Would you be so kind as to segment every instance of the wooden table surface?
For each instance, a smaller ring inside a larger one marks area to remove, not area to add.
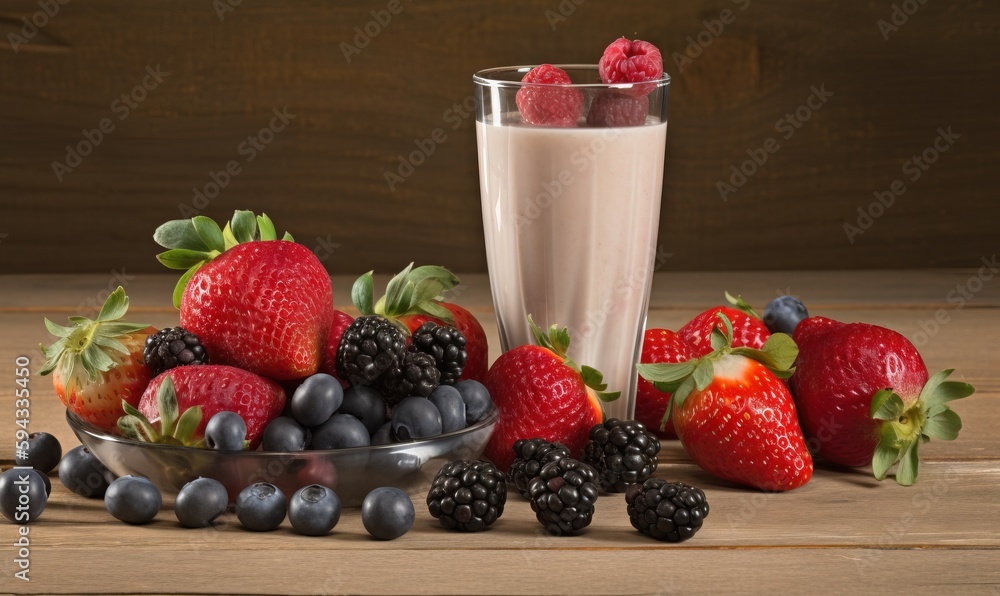
[[[278,531],[262,534],[242,530],[231,511],[212,529],[186,530],[176,522],[169,499],[152,525],[133,527],[113,520],[100,501],[85,500],[65,490],[53,474],[53,493],[41,519],[30,525],[30,583],[14,578],[18,526],[0,522],[0,592],[117,594],[126,593],[243,593],[266,594],[377,593],[723,593],[738,592],[841,593],[876,592],[1000,594],[1000,429],[1000,377],[996,339],[1000,334],[1000,284],[989,270],[657,274],[648,324],[676,328],[701,309],[720,302],[723,289],[741,293],[756,307],[783,291],[802,296],[814,314],[886,325],[910,337],[920,348],[930,371],[956,367],[953,378],[975,384],[978,393],[953,405],[966,424],[958,440],[925,445],[919,483],[907,488],[873,480],[869,470],[842,471],[819,466],[810,484],[788,493],[770,494],[734,487],[716,480],[693,465],[676,442],[664,444],[657,475],[703,487],[712,507],[703,529],[690,541],[675,546],[648,539],[630,528],[622,495],[601,496],[593,523],[581,536],[556,538],[545,534],[523,499],[512,494],[502,519],[488,532],[462,535],[439,528],[416,493],[417,520],[412,532],[393,542],[374,541],[363,531],[358,510],[347,510],[331,535],[315,539],[291,533],[287,520]],[[0,276],[0,378],[0,461],[6,470],[13,462],[15,358],[28,355],[33,371],[42,365],[38,344],[47,340],[41,317],[62,321],[71,314],[91,314],[114,276],[66,276]],[[169,303],[173,276],[126,277],[133,315],[158,326],[175,325],[178,317]],[[31,377],[31,430],[55,433],[66,450],[77,445],[48,379]],[[481,317],[496,355],[496,334],[486,277],[469,275],[455,299]],[[350,279],[334,278],[336,303],[346,304]]]

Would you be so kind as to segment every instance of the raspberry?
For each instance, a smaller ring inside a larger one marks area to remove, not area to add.
[[[645,124],[650,102],[645,97],[629,95],[613,89],[605,89],[593,99],[587,118],[587,125],[597,127],[609,127],[640,126]]]
[[[583,95],[578,89],[559,87],[547,88],[543,85],[568,85],[572,82],[566,72],[549,64],[543,64],[532,69],[522,78],[522,82],[534,84],[522,86],[516,94],[516,103],[523,120],[528,123],[538,126],[565,127],[575,126],[583,106]]]
[[[663,76],[663,65],[661,53],[656,47],[648,42],[639,40],[631,41],[623,37],[612,42],[605,50],[598,64],[598,70],[602,81],[606,84],[639,83],[645,81],[655,81]],[[636,96],[648,95],[656,86],[651,85],[636,85],[629,89],[623,89],[622,92]]]

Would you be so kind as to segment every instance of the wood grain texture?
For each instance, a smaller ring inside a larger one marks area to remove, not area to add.
[[[213,529],[185,530],[175,520],[170,499],[151,525],[138,527],[115,522],[99,501],[80,499],[54,479],[53,495],[40,521],[30,526],[32,582],[15,581],[12,546],[0,548],[0,592],[105,594],[218,593],[291,594],[378,593],[446,593],[579,594],[584,581],[587,593],[652,594],[774,593],[775,585],[790,593],[869,593],[873,586],[906,586],[906,593],[939,594],[945,591],[996,596],[1000,591],[1000,504],[994,490],[1000,479],[1000,379],[988,341],[1000,332],[1000,299],[988,284],[966,308],[955,309],[940,297],[976,272],[943,271],[784,273],[781,282],[809,296],[815,312],[834,318],[864,320],[911,333],[945,306],[953,318],[920,348],[930,369],[958,366],[957,374],[977,386],[977,395],[953,404],[966,423],[957,442],[934,441],[923,447],[920,481],[910,488],[873,480],[868,470],[843,471],[819,466],[811,483],[793,492],[770,494],[738,488],[717,480],[693,465],[676,441],[664,444],[657,475],[702,486],[710,500],[711,514],[695,539],[679,545],[662,544],[637,534],[629,524],[622,495],[602,495],[592,526],[581,536],[557,538],[544,534],[524,500],[512,494],[502,520],[485,534],[446,533],[426,512],[423,493],[413,495],[418,517],[412,532],[389,543],[371,540],[362,528],[359,510],[346,510],[334,532],[322,539],[294,535],[287,521],[277,531],[263,534],[243,530],[230,510]],[[107,283],[104,276],[0,276],[1,364],[25,353],[38,361],[37,342],[45,340],[41,316],[64,318]],[[657,274],[648,324],[676,327],[717,298],[721,289],[736,281],[755,304],[769,297],[778,278],[765,274]],[[170,276],[146,274],[129,283],[136,310],[157,326],[177,323],[169,306]],[[47,379],[32,379],[32,429],[53,431],[67,447],[76,445]],[[479,314],[494,347],[497,338],[485,275],[466,275],[459,302]],[[0,463],[11,464],[12,425],[0,423]],[[13,412],[13,383],[0,379],[0,412]],[[0,543],[13,544],[17,527],[0,523]],[[134,576],[109,572],[109,561],[126,561]],[[336,277],[334,287],[344,293],[351,279]],[[456,562],[476,573],[449,573]],[[621,565],[628,573],[607,573],[608,565]]]
[[[8,36],[40,9],[36,0],[3,0],[0,17],[0,272],[155,272],[151,230],[193,204],[194,193],[234,159],[242,171],[203,209],[224,218],[236,208],[264,210],[322,256],[331,272],[398,269],[410,261],[441,263],[461,271],[485,271],[473,127],[460,106],[471,93],[471,72],[507,63],[594,62],[605,42],[624,34],[650,40],[663,49],[673,79],[660,240],[671,270],[977,266],[980,257],[996,253],[993,165],[999,156],[1000,117],[995,108],[998,3],[968,0],[926,3],[885,40],[876,23],[891,19],[893,2],[827,2],[820,8],[791,0],[711,0],[600,2],[438,0],[430,3],[401,0],[401,10],[348,63],[342,50],[389,0],[337,4],[312,0],[245,2],[219,17],[211,2],[125,3],[107,0],[68,4],[15,52]],[[771,136],[782,145],[739,190],[723,201],[716,185]],[[909,189],[852,244],[843,228],[898,178]],[[60,183],[51,166],[106,117],[115,129]],[[392,192],[383,176],[438,127],[448,138]],[[906,160],[932,146],[939,127],[950,127],[962,137],[913,183],[903,171]],[[296,117],[248,162],[240,144],[271,122],[272,110],[285,108]],[[146,68],[159,65],[167,75],[124,119],[116,100],[142,82]],[[776,128],[778,121],[803,106],[815,85],[834,94],[798,128]],[[725,8],[736,16],[715,36],[709,32]],[[673,56],[700,53],[682,68]],[[687,48],[700,35],[705,48]]]

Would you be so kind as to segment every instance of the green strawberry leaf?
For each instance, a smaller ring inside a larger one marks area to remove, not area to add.
[[[603,379],[603,374],[599,371],[592,367],[585,365],[580,368],[582,378],[585,385],[599,392],[603,392],[607,389],[607,385]]]
[[[870,417],[874,419],[892,421],[899,419],[903,414],[906,408],[901,398],[891,389],[882,389],[873,396],[870,408]]]
[[[957,413],[947,408],[931,417],[927,418],[922,429],[922,434],[928,439],[933,438],[941,440],[956,440],[962,427],[962,422]]]
[[[889,470],[900,457],[900,452],[899,448],[880,442],[876,447],[873,457],[872,465],[875,478],[881,481],[885,478]]]
[[[449,270],[443,267],[430,265],[418,266],[409,273],[410,281],[417,285],[426,279],[433,279],[440,283],[443,291],[451,290],[459,284],[459,278]]]
[[[262,241],[268,241],[277,240],[277,233],[273,221],[265,214],[256,217],[259,234],[259,239]]]
[[[729,339],[722,330],[718,329],[718,327],[713,327],[710,337],[710,344],[713,351],[718,351],[730,346],[730,342]]]
[[[700,390],[706,389],[712,381],[714,377],[714,366],[710,359],[701,359],[695,367],[691,377],[694,381],[696,388]]]
[[[215,221],[208,217],[199,215],[192,218],[191,222],[197,234],[207,247],[207,250],[217,251],[220,253],[225,250],[225,241],[220,227]],[[206,251],[197,251],[201,253]]]
[[[407,267],[393,277],[387,284],[384,299],[384,305],[381,314],[388,313],[397,313],[402,311],[401,297],[407,284],[407,278],[413,266],[412,261]]]
[[[760,315],[754,311],[750,304],[748,303],[739,295],[735,297],[731,295],[727,290],[725,296],[728,302],[735,307],[740,310],[755,318],[760,319]]]
[[[209,253],[184,249],[172,249],[156,255],[157,260],[162,264],[168,268],[176,270],[187,270],[197,265],[199,265],[211,259]]]
[[[919,458],[918,453],[919,441],[911,441],[905,447],[903,453],[896,471],[895,478],[897,483],[904,486],[908,486],[912,485],[916,482],[918,474]]]
[[[636,368],[641,377],[649,381],[654,383],[665,383],[680,382],[684,378],[692,374],[697,364],[697,360],[684,361],[686,362],[672,363],[638,364]]]
[[[189,408],[182,413],[177,421],[173,436],[182,443],[197,447],[202,446],[202,442],[196,442],[192,443],[197,429],[202,419],[203,415],[202,408],[198,405]]]
[[[369,316],[375,314],[373,302],[374,286],[373,271],[369,271],[361,276],[353,283],[351,296],[354,306],[359,310],[362,315]]]
[[[119,286],[115,291],[111,293],[104,303],[96,321],[112,321],[120,319],[126,314],[129,304],[129,300],[122,286]]]
[[[683,407],[686,400],[696,387],[693,374],[690,376],[686,377],[672,394],[672,402],[676,404],[676,407]]]
[[[453,313],[446,308],[435,302],[426,302],[415,308],[415,312],[424,314],[439,319],[448,324],[453,323]]]
[[[596,392],[599,400],[606,403],[613,402],[619,399],[621,395],[621,391],[617,391],[613,392]]]
[[[944,380],[953,372],[953,369],[947,369],[939,372],[931,377],[922,389],[919,399],[930,409],[937,407],[951,401],[967,397],[975,393],[975,389],[971,384]]]
[[[199,263],[187,270],[179,279],[173,291],[172,300],[174,306],[179,309],[181,305],[183,294],[188,282],[191,278],[201,267],[205,263]]]
[[[200,251],[207,251],[212,250],[200,236],[191,219],[172,220],[160,225],[153,234],[154,241],[161,246],[168,249],[184,249]]]
[[[286,231],[282,238],[282,240],[291,242],[295,242],[294,238],[293,237],[290,233]]]
[[[119,428],[122,428],[122,418],[129,419],[126,426],[134,430],[137,439],[150,442],[154,442],[160,437],[159,433],[142,413],[123,399],[122,406],[126,416],[120,417],[118,422]]]
[[[168,374],[163,380],[156,394],[157,407],[160,414],[160,431],[162,435],[169,436],[173,436],[175,425],[179,415],[179,409],[176,392],[172,379]]]
[[[117,362],[105,353],[106,352],[93,342],[83,350],[81,355],[90,365],[95,370],[95,375],[90,380],[96,380],[96,371],[106,371],[110,370],[116,366]]]
[[[57,325],[45,317],[44,322],[45,326],[49,333],[57,337],[66,338],[73,332],[73,328]],[[89,322],[89,318],[85,320]]]
[[[732,349],[732,353],[745,356],[763,364],[780,378],[791,377],[792,367],[798,354],[798,348],[794,341],[791,337],[783,333],[775,333],[768,338],[760,350],[741,346]]]
[[[93,339],[94,344],[102,348],[106,351],[111,351],[120,353],[125,355],[129,354],[129,350],[119,341],[113,337],[102,335],[96,335]]]
[[[233,232],[231,224],[228,221],[223,229],[224,245],[226,250],[229,250],[240,244],[240,242],[235,236]]]
[[[405,309],[408,311],[424,303],[443,299],[441,294],[444,288],[440,281],[434,278],[426,277],[414,282],[411,276],[410,286],[413,288],[410,299]]]
[[[252,211],[244,210],[239,210],[235,212],[231,221],[231,228],[234,238],[240,243],[254,242],[257,231],[257,221],[255,216]]]

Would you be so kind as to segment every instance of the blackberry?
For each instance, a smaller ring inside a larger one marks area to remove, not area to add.
[[[440,373],[440,384],[447,385],[454,385],[459,379],[464,369],[467,358],[466,346],[467,340],[463,333],[455,327],[442,325],[429,321],[422,325],[412,333],[410,347],[410,351],[418,351],[432,356]]]
[[[406,352],[406,340],[401,330],[386,318],[376,315],[358,317],[343,333],[337,352],[336,365],[338,376],[354,385],[371,385],[388,371],[398,368]]]
[[[590,466],[568,456],[544,465],[537,476],[529,482],[529,493],[532,508],[538,520],[552,534],[557,536],[573,534],[591,524],[595,503],[599,494],[597,484],[597,472]]]
[[[570,456],[570,452],[566,446],[560,443],[552,443],[540,438],[520,439],[514,443],[513,450],[516,456],[508,471],[508,477],[519,493],[527,499],[530,498],[528,488],[530,481],[539,474],[542,467],[546,464]]]
[[[681,483],[672,483],[660,478],[650,478],[641,484],[637,483],[630,486],[625,496],[629,517],[632,524],[639,532],[660,540],[671,542],[680,542],[692,537],[701,527],[709,512],[709,506],[704,493],[701,489]]]
[[[209,356],[197,335],[193,334],[182,327],[178,326],[161,330],[147,337],[144,344],[143,355],[143,360],[155,376],[178,366],[205,364],[209,364]]]
[[[388,405],[392,407],[407,397],[413,396],[428,397],[439,386],[440,372],[433,357],[425,353],[407,351],[401,360],[398,366],[387,371],[377,382],[377,388]]]
[[[591,429],[582,460],[596,469],[599,473],[600,489],[606,492],[625,492],[630,484],[640,483],[651,477],[657,466],[657,455],[660,449],[659,440],[641,423],[633,420],[623,421],[613,418],[602,424],[597,424]]]
[[[433,481],[426,500],[431,515],[439,520],[440,524],[446,528],[467,531],[481,531],[493,524],[503,513],[506,497],[506,480],[503,474],[491,463],[475,460],[461,460],[445,464],[438,472]]]

